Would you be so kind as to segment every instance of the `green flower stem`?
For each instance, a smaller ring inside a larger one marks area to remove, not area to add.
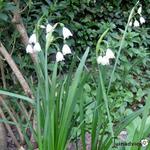
[[[48,81],[48,70],[47,65],[48,67],[47,62],[47,53],[48,49],[46,47],[45,54],[45,66],[44,64],[45,70],[44,68],[45,72],[45,89],[46,101],[48,101],[49,94]]]
[[[99,53],[101,43],[104,37],[107,33],[109,31],[109,27],[108,29],[106,29],[99,39],[96,45],[96,57],[98,57],[98,51]]]
[[[106,94],[106,90],[104,84],[101,71],[101,69],[99,66],[99,77],[102,91],[104,101],[107,113],[109,124],[110,129],[112,138],[114,137],[114,134],[112,121],[109,109],[108,103],[108,99]]]
[[[137,4],[138,6],[139,0],[134,7],[132,9],[128,18],[128,21],[126,26],[124,32],[120,45],[117,55],[115,63],[113,69],[113,71],[112,71],[109,83],[107,91],[107,95],[109,93],[111,85],[115,70],[116,70],[117,65],[120,54],[122,49],[123,45],[127,32],[127,30],[129,26],[129,24],[133,16],[135,7],[136,7]]]

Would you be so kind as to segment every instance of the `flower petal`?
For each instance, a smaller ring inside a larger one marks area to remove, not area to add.
[[[97,59],[97,63],[100,64],[105,65],[109,65],[109,60],[106,56],[102,57],[103,56],[98,56]]]
[[[141,14],[142,10],[142,7],[139,7],[137,13],[140,14]]]
[[[66,44],[65,43],[62,49],[62,51],[63,55],[70,54],[71,54],[71,50],[69,46]]]
[[[64,57],[62,53],[61,52],[57,52],[56,55],[56,62],[63,61],[64,59]]]
[[[109,58],[108,60],[107,56],[104,56],[102,60],[102,63],[100,64],[105,65],[109,65]]]
[[[141,24],[145,23],[145,21],[144,17],[141,16],[140,18],[140,22]]]
[[[136,19],[134,22],[134,27],[139,27],[140,25],[138,21]]]
[[[115,56],[111,49],[107,49],[106,53],[106,57],[109,59],[115,58]]]
[[[39,43],[37,42],[36,42],[33,48],[34,52],[37,52],[41,51],[41,47]]]
[[[33,53],[34,52],[33,48],[31,44],[28,44],[26,48],[26,52],[29,53]]]
[[[64,39],[68,38],[69,36],[73,36],[71,32],[68,28],[64,27],[63,28],[63,32],[62,30]]]
[[[46,29],[46,33],[48,33],[52,31],[53,27],[49,24],[47,24]]]
[[[37,41],[36,34],[34,33],[30,36],[29,41],[30,44],[34,43],[34,45]]]

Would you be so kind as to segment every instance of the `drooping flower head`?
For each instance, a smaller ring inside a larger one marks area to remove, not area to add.
[[[137,11],[137,12],[140,16],[142,11],[142,6],[140,6]]]
[[[63,27],[62,31],[64,39],[68,38],[69,36],[73,36],[71,32],[68,28],[64,27]]]
[[[111,59],[115,58],[115,56],[113,52],[109,47],[106,51],[106,54],[103,56],[101,56],[101,55],[97,57],[97,63],[100,64],[105,65],[109,65],[110,58]]]
[[[41,47],[39,43],[37,42],[34,44],[28,44],[26,48],[26,52],[29,53],[35,53],[41,51]]]
[[[29,40],[29,44],[35,44],[37,41],[36,34],[34,33],[30,36]]]
[[[29,53],[33,53],[34,52],[33,48],[31,44],[28,44],[26,48],[26,52]]]
[[[145,23],[145,21],[144,17],[141,16],[140,18],[140,22],[141,24]]]
[[[57,52],[56,55],[56,62],[59,62],[64,60],[64,57],[62,53],[61,52]]]
[[[34,52],[38,52],[41,51],[41,47],[39,43],[37,41],[33,47]]]
[[[138,21],[136,19],[134,22],[134,27],[139,27],[140,25]]]
[[[97,63],[100,64],[105,65],[109,65],[109,59],[105,56],[101,57],[103,56],[98,56],[97,59]]]
[[[41,47],[39,43],[37,41],[36,35],[34,32],[30,37],[28,43],[29,43],[26,48],[26,52],[29,53],[35,53],[41,51]]]
[[[115,56],[111,49],[108,48],[106,51],[106,56],[108,59],[112,59],[116,57]]]
[[[52,31],[53,27],[49,24],[47,24],[46,29],[46,33],[48,33]]]
[[[62,50],[63,55],[70,54],[71,54],[71,50],[69,46],[66,44],[64,44]]]

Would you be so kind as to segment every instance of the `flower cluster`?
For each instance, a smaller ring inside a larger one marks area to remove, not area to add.
[[[64,59],[64,55],[69,54],[71,54],[71,50],[69,46],[66,44],[64,44],[62,48],[62,52],[57,52],[56,56],[56,60],[57,62],[65,60]],[[69,29],[65,27],[63,27],[62,31],[64,40],[71,36],[73,36]]]
[[[129,22],[129,26],[139,27],[140,25],[141,23],[141,25],[145,23],[145,19],[142,15],[142,6],[140,6],[137,11],[137,14],[140,16],[139,21],[136,19],[133,21],[132,20]]]
[[[37,42],[37,38],[35,33],[34,33],[30,36],[28,44],[26,48],[26,52],[29,53],[33,53],[41,51],[41,47],[39,43]],[[71,54],[71,50],[69,46],[66,44],[64,44],[62,48],[62,52],[60,52],[60,51],[56,53],[56,60],[57,62],[65,60],[64,59],[64,55]],[[52,33],[55,27],[50,24],[45,25],[47,26],[42,25],[39,27],[46,30],[46,40],[49,40],[49,33]],[[71,36],[73,36],[73,35],[69,29],[65,27],[63,27],[62,30],[63,37],[64,41]]]
[[[62,52],[57,52],[56,56],[56,60],[57,62],[65,60],[64,59],[64,55],[69,54],[71,54],[71,50],[69,46],[66,44],[64,44],[62,50]]]
[[[28,44],[26,48],[26,52],[29,53],[35,53],[41,51],[41,47],[38,41],[37,40],[36,34],[34,33],[30,36]]]
[[[97,57],[97,63],[100,64],[105,65],[109,65],[109,60],[115,58],[115,56],[111,49],[107,49],[106,52],[105,56],[101,56],[101,55]]]

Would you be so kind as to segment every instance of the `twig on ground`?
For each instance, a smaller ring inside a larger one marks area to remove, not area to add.
[[[1,76],[2,80],[3,88],[6,88],[6,82],[5,78],[4,67],[3,62],[0,57],[0,64]]]
[[[17,124],[17,120],[16,120],[14,111],[12,112],[7,105],[4,99],[0,96],[0,101],[3,106],[4,106],[11,118],[13,122]],[[16,124],[16,128],[20,137],[21,143],[24,143],[24,137],[19,126],[17,125]]]
[[[6,123],[4,123],[6,128],[11,136],[15,144],[19,149],[21,146],[18,142],[15,136],[14,135],[13,131],[12,130],[8,124]],[[0,106],[0,114],[2,119],[6,120],[6,117],[1,108]]]

